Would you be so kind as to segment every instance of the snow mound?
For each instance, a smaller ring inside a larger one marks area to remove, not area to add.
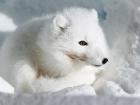
[[[13,31],[18,27],[14,24],[13,20],[4,14],[2,13],[0,13],[0,31],[6,32],[9,31]]]
[[[67,88],[62,90],[58,92],[50,93],[50,94],[64,96],[64,95],[67,96],[71,96],[76,95],[74,96],[78,95],[87,96],[88,95],[95,96],[96,95],[95,91],[93,87],[89,85],[82,85],[80,86]]]

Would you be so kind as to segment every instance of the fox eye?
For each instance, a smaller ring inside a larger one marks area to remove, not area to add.
[[[79,44],[82,46],[87,46],[88,44],[86,41],[82,40],[83,41],[79,41]]]

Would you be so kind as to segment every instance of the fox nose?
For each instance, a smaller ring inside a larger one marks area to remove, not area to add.
[[[102,64],[106,64],[108,61],[107,57],[106,59],[105,57],[102,61]]]

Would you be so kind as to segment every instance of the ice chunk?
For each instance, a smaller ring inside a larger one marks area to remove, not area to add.
[[[14,93],[14,89],[13,86],[12,86],[6,81],[2,78],[0,76],[0,92],[9,93],[13,94]]]

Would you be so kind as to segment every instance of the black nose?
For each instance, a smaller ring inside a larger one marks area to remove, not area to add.
[[[102,64],[106,64],[108,61],[107,57],[106,59],[105,57],[102,61]]]

